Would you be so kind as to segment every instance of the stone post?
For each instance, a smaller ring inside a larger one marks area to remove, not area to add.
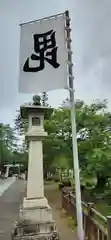
[[[8,178],[9,174],[10,165],[6,165],[6,169],[5,178]]]

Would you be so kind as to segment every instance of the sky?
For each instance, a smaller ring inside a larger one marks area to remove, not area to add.
[[[75,94],[76,98],[81,99],[88,103],[95,99],[108,99],[109,104],[109,108],[111,108],[111,79],[111,26],[111,0],[46,0],[0,0],[0,122],[9,123],[13,127],[13,121],[16,115],[16,110],[25,102],[31,101],[32,95],[18,93],[19,60],[20,32],[19,24],[28,21],[33,20],[61,12],[63,12],[68,9],[70,13],[72,25],[72,45],[74,69],[74,78]],[[57,90],[48,93],[49,97],[49,104],[56,108],[68,95],[68,91],[62,90]]]

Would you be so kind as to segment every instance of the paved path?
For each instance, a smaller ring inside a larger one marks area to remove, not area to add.
[[[10,178],[4,179],[5,180],[0,179],[0,197],[11,185],[15,182],[15,178],[13,177],[14,178]]]
[[[13,223],[17,220],[19,212],[20,205],[20,201],[21,203],[24,192],[24,183],[22,180],[18,180],[11,184],[10,183],[10,187],[0,196],[0,240],[10,240],[10,235],[12,228]],[[6,183],[5,181],[4,184]],[[3,190],[3,185],[2,188]]]

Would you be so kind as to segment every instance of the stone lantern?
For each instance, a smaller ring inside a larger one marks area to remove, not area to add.
[[[21,118],[24,119],[28,119],[28,130],[26,133],[25,137],[28,141],[29,145],[28,156],[29,157],[28,162],[28,175],[27,184],[26,195],[23,201],[23,205],[20,211],[20,218],[19,222],[21,223],[22,221],[22,229],[24,233],[24,237],[25,235],[26,227],[25,229],[26,224],[28,229],[28,234],[34,234],[32,235],[36,237],[33,239],[45,239],[44,236],[49,236],[49,240],[52,235],[53,235],[53,239],[58,239],[57,235],[55,222],[53,220],[51,207],[48,204],[48,200],[45,198],[44,193],[43,169],[43,148],[42,143],[43,139],[47,136],[47,134],[44,130],[44,118],[47,120],[53,111],[53,109],[41,106],[40,104],[40,100],[38,100],[35,105],[24,105],[20,107]],[[20,231],[16,230],[17,234],[17,236],[20,235]],[[16,226],[16,229],[20,228]],[[25,221],[25,225],[24,224]]]

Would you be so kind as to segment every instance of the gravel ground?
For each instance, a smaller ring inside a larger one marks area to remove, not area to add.
[[[60,234],[60,240],[77,240],[76,228],[75,230],[71,230],[73,229],[69,228],[68,223],[68,219],[65,217],[61,208],[61,195],[58,189],[57,188],[57,184],[52,184],[48,186],[45,186],[45,195],[47,198],[49,202],[49,204],[52,208],[53,212],[53,217],[56,222],[58,230]]]

